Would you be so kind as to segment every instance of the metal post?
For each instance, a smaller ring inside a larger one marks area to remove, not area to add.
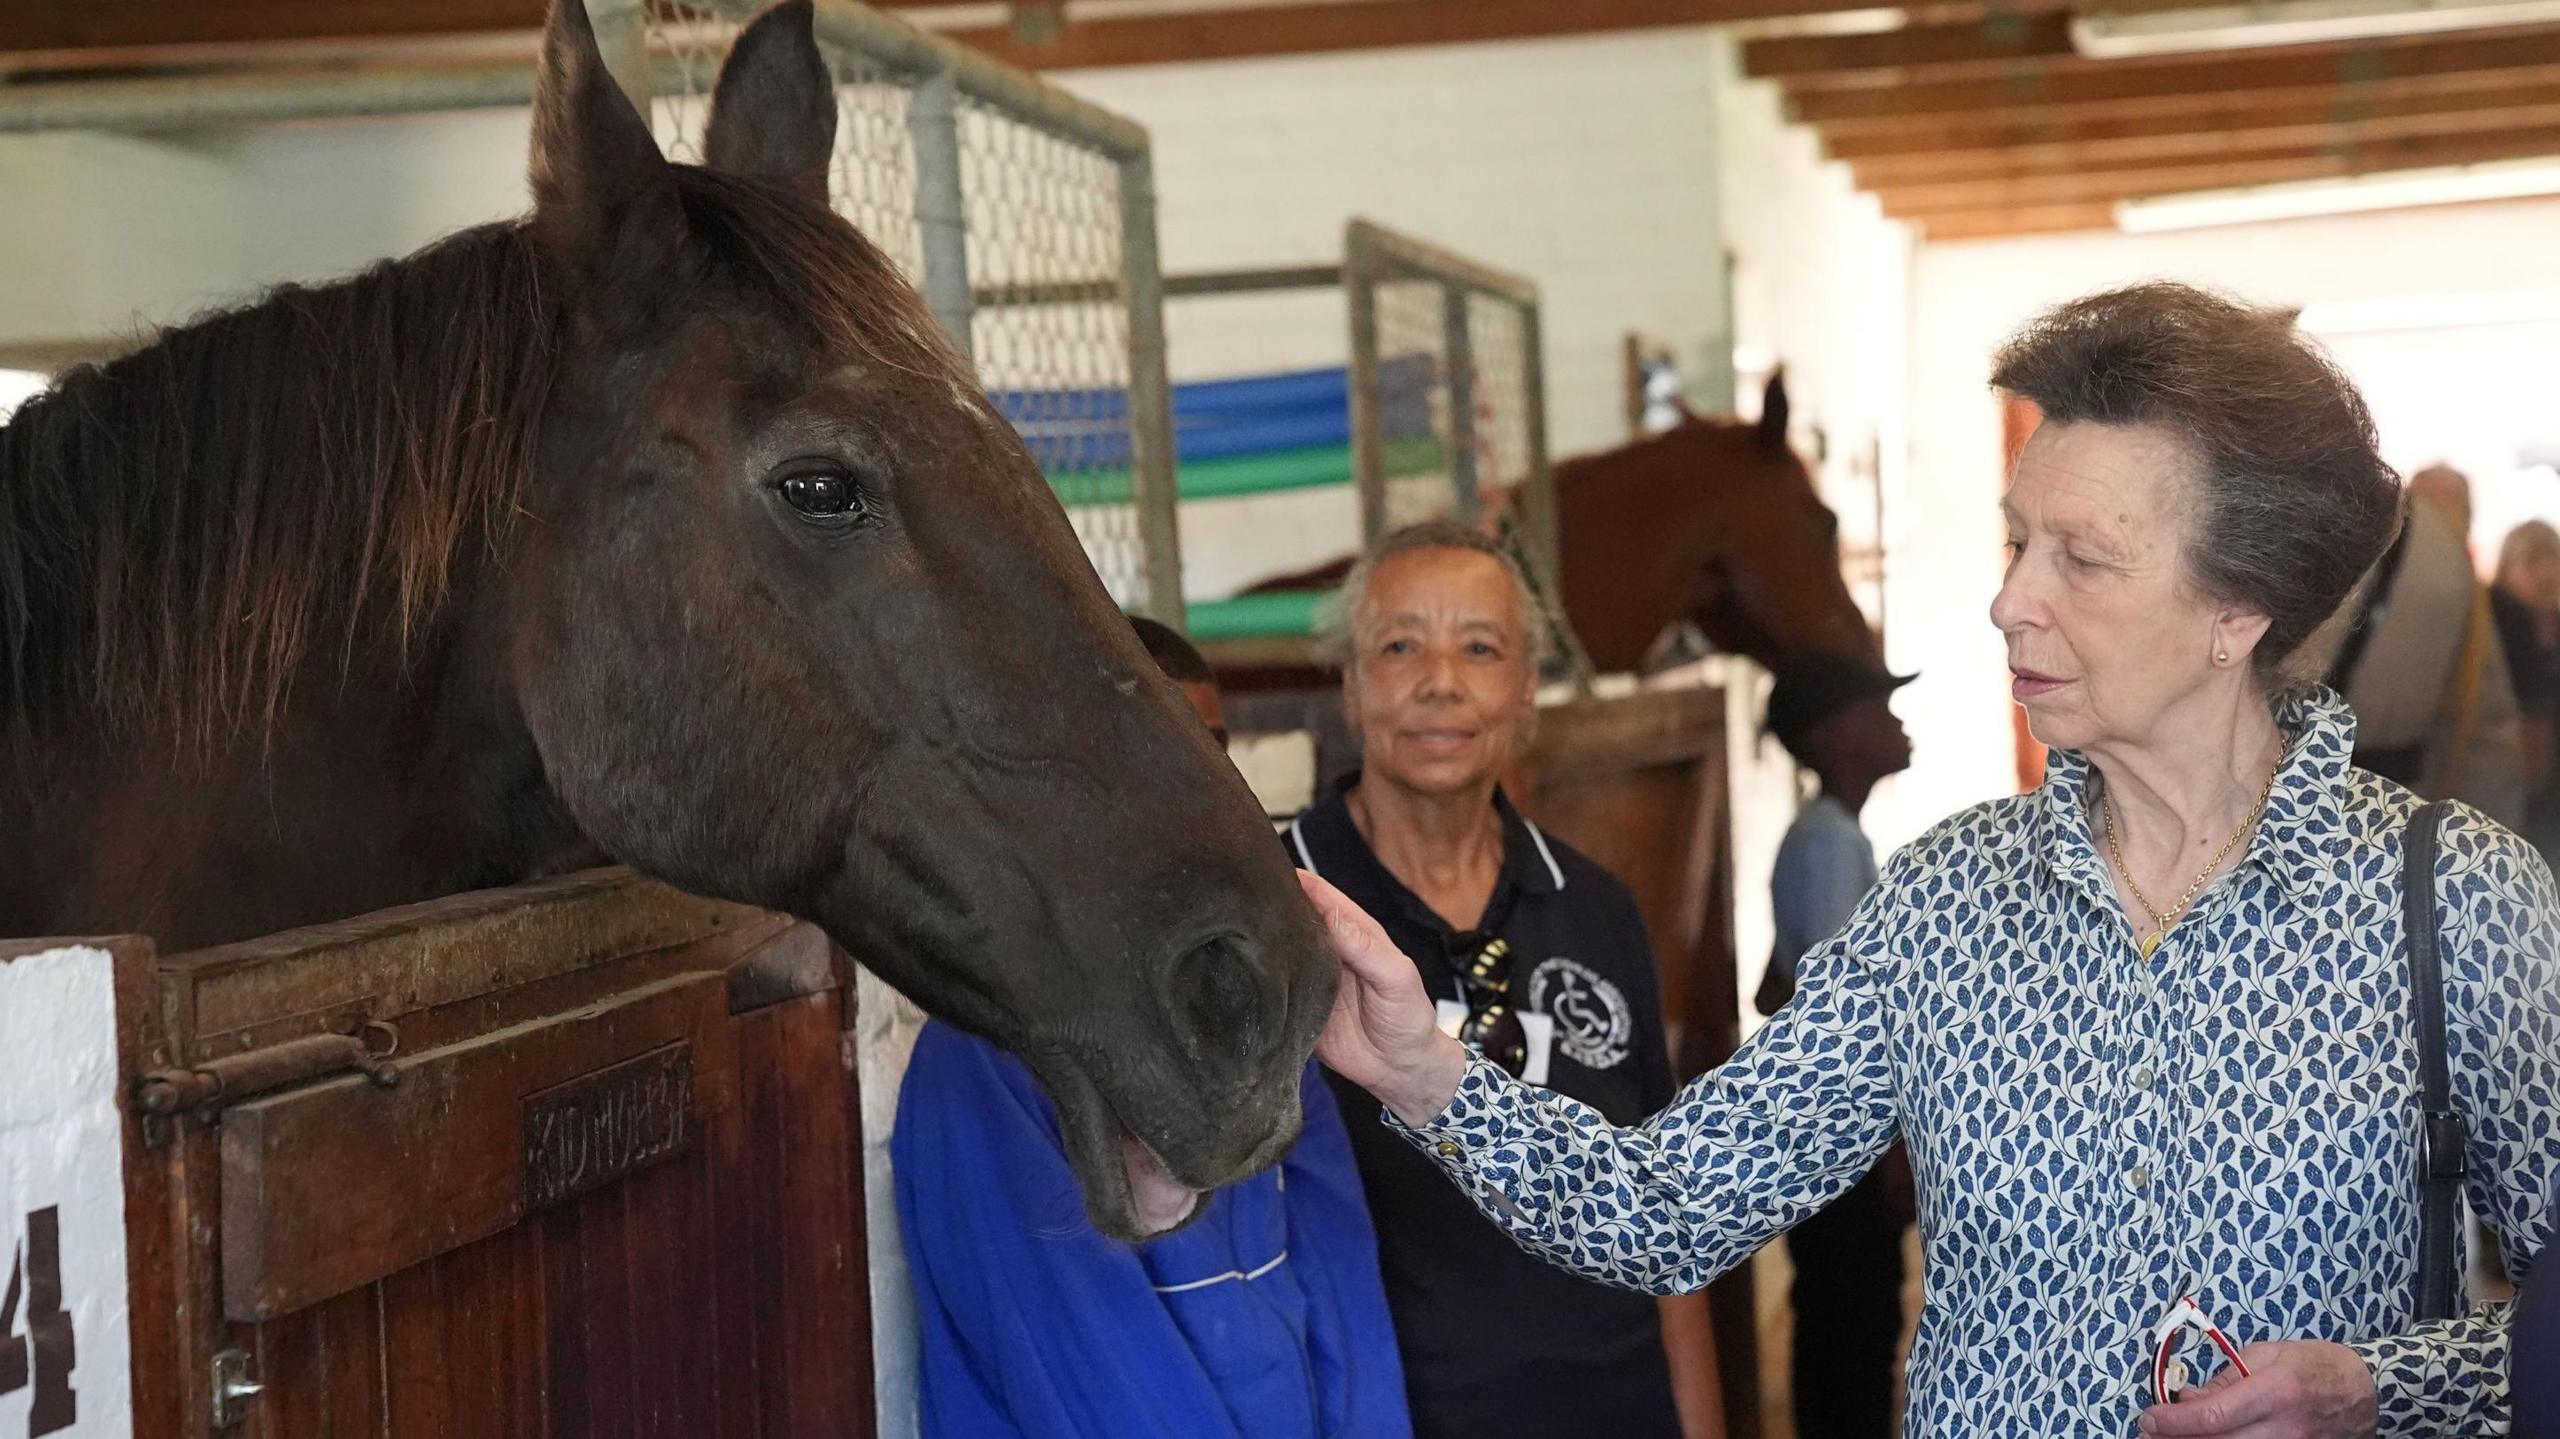
[[[1118,167],[1122,260],[1127,309],[1128,395],[1132,492],[1142,553],[1144,593],[1140,608],[1150,617],[1180,630],[1186,627],[1178,519],[1178,470],[1163,313],[1163,282],[1151,154],[1142,153],[1123,159]]]
[[[909,122],[917,169],[915,206],[924,268],[922,290],[933,313],[962,355],[974,358],[973,333],[974,308],[968,268],[966,216],[961,168],[958,93],[954,74],[946,68],[927,76],[913,90]]]
[[[646,122],[652,115],[653,87],[648,45],[648,19],[642,0],[585,0],[588,17],[606,68]]]
[[[1734,310],[1736,256],[1729,250],[1721,256],[1717,324],[1707,337],[1707,351],[1695,381],[1689,387],[1688,398],[1700,411],[1710,414],[1731,414],[1736,410],[1738,385],[1734,354],[1737,331]]]
[[[1481,496],[1478,470],[1476,388],[1472,328],[1471,291],[1455,282],[1442,285],[1444,362],[1450,414],[1450,465],[1454,518],[1465,524],[1474,524],[1481,514]]]
[[[1386,483],[1383,433],[1384,414],[1378,393],[1378,341],[1376,276],[1346,262],[1344,278],[1349,324],[1350,347],[1348,381],[1354,479],[1357,488],[1363,549],[1386,531]]]
[[[1544,581],[1560,596],[1560,529],[1555,482],[1548,445],[1546,392],[1540,305],[1531,303],[1519,307],[1521,326],[1521,377],[1524,394],[1529,471],[1525,481],[1525,515],[1530,553]]]

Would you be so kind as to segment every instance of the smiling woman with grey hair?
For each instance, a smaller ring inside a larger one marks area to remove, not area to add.
[[[1896,856],[1846,929],[1801,961],[1798,994],[1729,1062],[1641,1125],[1530,1087],[1441,1033],[1411,973],[1358,906],[1310,882],[1347,975],[1320,1053],[1382,1100],[1397,1131],[1521,1244],[1570,1269],[1654,1293],[1696,1290],[1850,1186],[1897,1135],[1908,1141],[1920,1188],[1927,1300],[1908,1366],[1911,1435],[2437,1436],[2505,1432],[2508,1313],[2498,1304],[2428,1314],[2420,1286],[2422,1133],[2444,1135],[2436,1162],[2467,1161],[2470,1197],[2520,1275],[2547,1245],[2560,1163],[2560,981],[2549,871],[2522,841],[2462,806],[2424,812],[2409,791],[2350,766],[2355,720],[2333,693],[2291,685],[2287,664],[2393,536],[2401,497],[2353,386],[2281,316],[2185,286],[2153,283],[2065,304],[2028,327],[1997,358],[1993,380],[2043,411],[2004,497],[2010,564],[1992,612],[2032,729],[2053,751],[2043,788],[1959,813]],[[2404,841],[2438,892],[2441,983],[2413,986],[2400,880]],[[2441,1003],[2452,1112],[2468,1125],[2468,1145],[2422,1115],[2420,998]]]
[[[1501,546],[1460,524],[1432,521],[1383,536],[1348,576],[1332,615],[1328,650],[1342,669],[1345,712],[1362,745],[1364,768],[1336,785],[1290,827],[1287,840],[1302,866],[1349,891],[1376,913],[1425,1015],[1519,1076],[1623,1123],[1661,1106],[1673,1090],[1651,950],[1633,898],[1612,876],[1517,812],[1498,783],[1532,732],[1540,652],[1534,595]],[[1418,1439],[1469,1439],[1492,1434],[1608,1434],[1613,1439],[1676,1439],[1687,1411],[1696,1434],[1721,1432],[1705,1311],[1693,1296],[1658,1303],[1565,1274],[1524,1254],[1379,1122],[1379,1101],[1351,1085],[1336,1085],[1372,1209]]]

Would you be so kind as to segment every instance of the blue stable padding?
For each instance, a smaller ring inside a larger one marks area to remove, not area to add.
[[[1172,389],[1177,464],[1350,444],[1348,370],[1327,368],[1178,384]],[[1052,477],[1131,464],[1125,389],[1012,390],[993,391],[991,397],[1022,436],[1042,471]],[[1434,356],[1419,353],[1384,358],[1379,367],[1384,437],[1389,443],[1433,435],[1430,401],[1438,374]]]

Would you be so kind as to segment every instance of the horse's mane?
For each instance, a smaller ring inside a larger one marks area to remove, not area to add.
[[[76,719],[207,750],[278,715],[295,675],[320,658],[348,672],[360,653],[403,652],[451,592],[462,563],[497,551],[523,507],[539,424],[565,351],[561,284],[522,223],[480,226],[333,284],[279,287],[253,303],[162,332],[152,346],[100,367],[75,369],[0,427],[0,738]],[[716,274],[818,344],[908,368],[964,375],[921,302],[884,256],[850,227],[769,184],[673,166],[696,243]],[[670,317],[688,302],[680,287],[664,299]]]
[[[1734,458],[1749,459],[1760,447],[1756,424],[1728,415],[1684,415],[1678,423],[1606,450],[1585,453],[1556,461],[1553,468],[1559,485],[1598,479],[1612,479],[1694,483],[1695,465],[1705,458],[1730,453]]]

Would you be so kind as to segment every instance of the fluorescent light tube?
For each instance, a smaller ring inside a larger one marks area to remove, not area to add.
[[[2286,183],[2122,201],[2116,208],[2117,228],[2126,233],[2147,233],[2421,206],[2521,198],[2560,194],[2560,157],[2373,174],[2349,178]]]
[[[2074,16],[2070,29],[2074,49],[2083,56],[2099,59],[2316,43],[2527,24],[2560,19],[2560,0],[2323,0],[2272,0],[2262,4],[2219,5],[2187,9]]]

